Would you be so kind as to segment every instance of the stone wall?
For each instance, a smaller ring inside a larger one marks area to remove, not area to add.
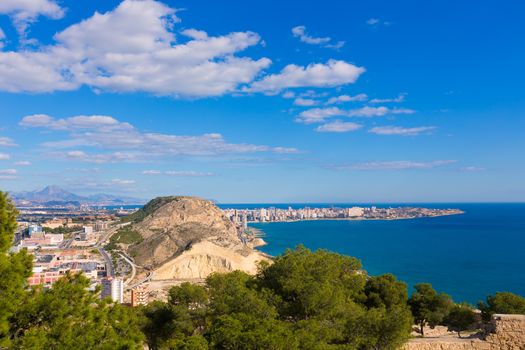
[[[478,338],[461,338],[446,336],[448,337],[424,338],[416,338],[409,341],[403,348],[403,350],[525,350],[525,315],[494,315],[492,321],[492,328],[486,336]]]

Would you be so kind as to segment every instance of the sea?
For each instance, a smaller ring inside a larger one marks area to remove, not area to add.
[[[447,203],[441,204],[406,203],[402,204],[373,204],[378,207],[413,206],[433,208],[455,208],[463,210],[465,214],[438,217],[401,220],[371,220],[367,221],[323,220],[291,222],[255,223],[249,225],[262,231],[267,245],[259,248],[266,253],[276,256],[301,244],[312,250],[324,249],[356,257],[361,260],[364,269],[371,275],[392,273],[408,284],[410,291],[416,283],[429,282],[438,291],[451,295],[455,301],[475,304],[490,294],[500,291],[508,291],[525,296],[525,203]],[[327,204],[302,203],[298,204],[220,204],[221,208],[251,209],[265,207],[287,208],[318,207],[350,207],[355,205],[366,206],[371,204]]]

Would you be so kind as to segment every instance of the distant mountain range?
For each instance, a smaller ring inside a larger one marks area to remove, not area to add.
[[[10,194],[16,204],[21,206],[42,205],[58,206],[63,205],[71,205],[78,206],[82,204],[98,206],[121,205],[144,204],[145,200],[137,198],[104,194],[97,194],[85,196],[78,195],[63,189],[57,186],[48,186],[41,190],[12,193]]]

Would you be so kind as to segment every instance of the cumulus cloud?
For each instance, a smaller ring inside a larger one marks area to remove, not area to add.
[[[304,67],[293,64],[287,65],[280,73],[268,75],[248,86],[250,87],[243,89],[248,92],[254,92],[277,93],[284,89],[304,87],[334,87],[353,83],[365,72],[365,68],[356,66],[344,61],[331,59],[326,64],[322,63],[314,63]]]
[[[337,107],[317,108],[310,109],[302,112],[299,115],[296,119],[297,122],[301,122],[307,124],[323,122],[328,118],[335,116],[358,117],[376,117],[391,114],[411,114],[416,112],[411,109],[396,109],[398,108],[391,109],[383,106],[379,107],[374,107],[366,106],[361,108],[347,110],[341,109]]]
[[[43,16],[54,19],[59,19],[64,16],[65,10],[58,5],[57,1],[53,0],[2,0],[0,3],[0,14],[5,14],[10,16],[20,36],[24,39],[28,26],[40,16]]]
[[[39,114],[25,117],[21,120],[20,125],[27,127],[64,131],[69,132],[69,138],[64,140],[48,141],[42,145],[48,149],[52,150],[52,155],[60,158],[95,163],[136,162],[155,157],[184,155],[189,156],[205,156],[225,154],[264,152],[283,153],[297,153],[298,149],[285,147],[275,147],[242,143],[228,143],[221,134],[211,133],[193,136],[146,132],[142,132],[129,123],[123,122],[109,116],[77,116],[61,119]],[[88,152],[83,149],[87,147],[105,150],[105,152]]]
[[[294,105],[301,106],[313,106],[318,104],[318,101],[311,99],[307,99],[300,97],[299,97],[294,100]]]
[[[0,160],[8,160],[10,159],[10,155],[9,154],[1,153],[0,154]]]
[[[396,126],[383,126],[381,127],[374,127],[369,130],[370,133],[381,135],[390,135],[411,136],[415,136],[419,135],[423,133],[429,133],[435,130],[437,128],[433,126],[413,127],[407,128]]]
[[[337,120],[335,121],[330,123],[324,124],[316,128],[317,133],[318,132],[333,132],[340,133],[354,131],[359,129],[363,126],[362,125],[352,122],[344,122]]]
[[[346,95],[335,96],[330,98],[326,103],[329,104],[336,104],[348,102],[357,102],[366,101],[368,98],[367,94],[361,93],[354,96]]]
[[[340,166],[333,166],[332,168],[339,170],[396,170],[419,169],[430,169],[434,168],[441,167],[453,164],[457,162],[456,160],[439,160],[426,162],[410,161],[405,161],[390,161],[374,162],[360,163],[348,165]]]
[[[0,52],[0,89],[11,92],[47,92],[59,90],[74,90],[85,84],[97,91],[133,92],[142,91],[158,95],[199,97],[218,96],[235,91],[240,84],[250,83],[259,72],[270,65],[271,61],[267,58],[254,59],[235,55],[260,41],[259,35],[252,32],[235,32],[220,36],[208,36],[205,32],[192,29],[182,31],[190,40],[184,43],[177,43],[172,28],[177,21],[176,10],[160,2],[152,0],[124,0],[113,10],[103,14],[97,13],[82,22],[72,25],[54,36],[55,44],[31,50]]]
[[[370,99],[370,103],[399,103],[404,102],[405,99],[407,94],[405,93],[401,93],[403,94],[399,94],[398,97],[394,98],[389,98],[383,99],[375,98],[371,100]]]
[[[142,174],[147,175],[163,175],[177,177],[205,177],[214,176],[214,174],[210,172],[201,172],[189,170],[190,171],[182,170],[184,171],[179,170],[165,171],[164,172],[157,170],[147,170],[142,172]]]
[[[13,147],[18,145],[11,139],[7,137],[0,137],[0,147]]]

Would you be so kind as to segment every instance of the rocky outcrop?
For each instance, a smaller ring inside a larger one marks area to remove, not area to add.
[[[469,339],[453,337],[421,338],[411,339],[403,348],[403,350],[525,350],[525,315],[494,315],[492,319],[492,329],[486,336],[475,339]]]
[[[136,264],[153,270],[154,279],[186,279],[205,278],[211,273],[238,270],[255,273],[258,261],[267,260],[265,256],[242,242],[234,224],[223,215],[222,211],[209,201],[193,197],[162,197],[154,200],[147,204],[142,211],[137,213],[131,218],[133,222],[131,229],[142,235],[143,241],[129,248],[129,252],[134,258]]]

